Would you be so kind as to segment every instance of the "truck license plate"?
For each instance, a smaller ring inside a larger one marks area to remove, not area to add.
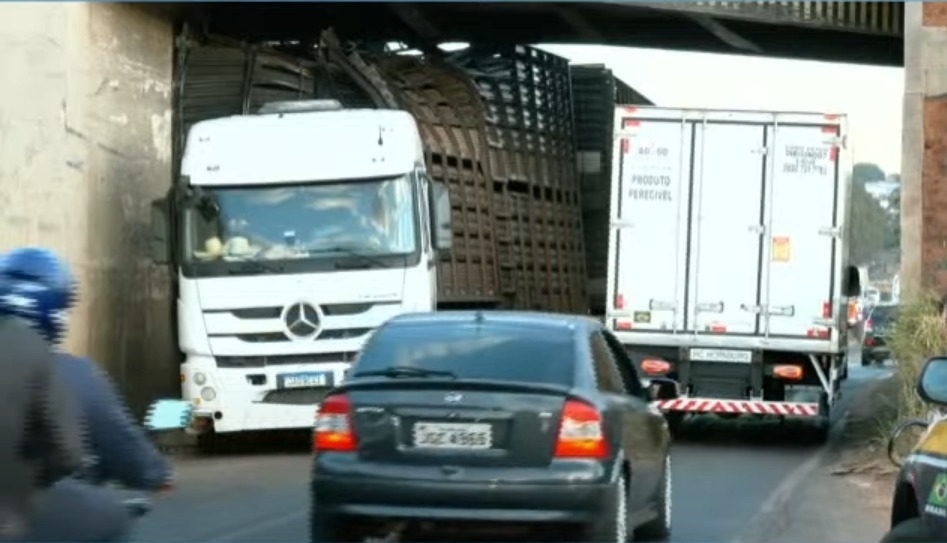
[[[752,351],[720,349],[714,349],[692,348],[690,351],[690,360],[695,361],[737,363],[750,363],[752,360]]]
[[[490,424],[476,423],[439,423],[419,422],[414,424],[413,431],[414,445],[421,448],[458,449],[489,449],[492,444],[492,428]]]
[[[317,372],[313,373],[305,373],[283,374],[279,376],[280,388],[298,388],[321,387],[333,386],[333,374],[329,372]]]

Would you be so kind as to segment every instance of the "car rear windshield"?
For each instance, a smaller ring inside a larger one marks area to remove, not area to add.
[[[876,307],[873,311],[870,317],[874,325],[888,325],[897,317],[898,309],[895,305],[891,307]]]
[[[383,370],[393,366],[406,366],[429,370],[448,371],[460,378],[485,379],[562,385],[571,386],[573,382],[573,368],[574,350],[572,335],[559,329],[554,330],[515,326],[485,325],[407,325],[386,327],[378,330],[365,347],[352,373]]]

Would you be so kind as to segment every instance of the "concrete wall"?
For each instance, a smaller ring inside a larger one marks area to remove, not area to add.
[[[947,293],[947,191],[947,4],[925,2],[905,4],[905,88],[901,202],[902,240],[902,283],[905,295],[933,289],[938,295]]]
[[[44,245],[59,251],[71,264],[82,286],[66,348],[92,357],[105,366],[136,405],[160,392],[176,391],[179,381],[168,315],[168,289],[166,273],[149,265],[146,257],[150,200],[164,193],[171,176],[171,145],[173,26],[167,18],[143,5],[67,3],[6,3],[0,4],[0,195],[0,251],[23,245]]]

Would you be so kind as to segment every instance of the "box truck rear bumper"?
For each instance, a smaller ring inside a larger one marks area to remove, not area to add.
[[[819,403],[786,402],[755,400],[739,400],[708,398],[697,397],[693,398],[686,397],[676,399],[656,401],[652,404],[663,412],[731,414],[774,415],[798,417],[819,417]]]

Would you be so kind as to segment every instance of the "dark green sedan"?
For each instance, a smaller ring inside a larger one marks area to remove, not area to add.
[[[891,331],[899,311],[899,304],[878,304],[871,309],[865,321],[863,341],[862,360],[862,365],[866,366],[875,363],[882,363],[890,357],[890,350],[886,340]]]

